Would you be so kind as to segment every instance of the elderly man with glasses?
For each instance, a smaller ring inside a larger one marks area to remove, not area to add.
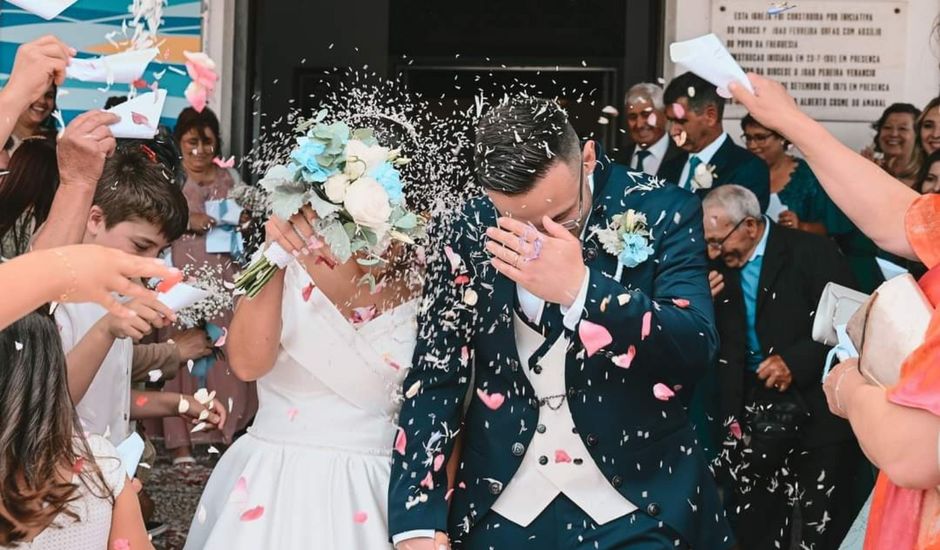
[[[854,515],[851,504],[853,481],[861,455],[848,423],[830,413],[820,384],[828,348],[811,339],[814,314],[825,285],[831,281],[853,287],[853,281],[848,265],[834,244],[824,237],[780,226],[763,216],[755,195],[744,187],[729,184],[714,190],[703,200],[705,237],[709,256],[717,265],[709,277],[716,310],[716,318],[721,342],[718,369],[718,418],[726,429],[720,471],[733,480],[735,503],[728,510],[737,512],[736,525],[740,547],[757,550],[789,547],[792,506],[800,506],[802,547],[820,550],[838,547]]]

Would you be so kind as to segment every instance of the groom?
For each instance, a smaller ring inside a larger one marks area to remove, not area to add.
[[[439,550],[431,537],[446,531],[455,548],[478,549],[726,549],[733,544],[713,482],[676,392],[689,390],[710,364],[718,346],[707,278],[701,204],[691,193],[597,158],[594,142],[580,143],[564,112],[552,102],[524,96],[493,106],[476,127],[475,172],[488,195],[472,201],[448,223],[440,222],[437,243],[428,249],[428,271],[413,367],[404,383],[405,395],[395,447],[389,498],[390,535],[399,549]],[[459,437],[460,456],[454,484],[449,488],[447,463]],[[630,210],[635,215],[618,229],[608,224]]]

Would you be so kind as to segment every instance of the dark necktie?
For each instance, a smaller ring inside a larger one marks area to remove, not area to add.
[[[646,159],[652,155],[651,151],[644,149],[640,149],[635,153],[636,161],[636,169],[640,171],[646,171],[644,163]]]

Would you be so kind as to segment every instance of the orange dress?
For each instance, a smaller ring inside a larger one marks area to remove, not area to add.
[[[896,486],[882,473],[876,484],[865,542],[864,550],[940,550],[940,489],[916,490],[904,489]],[[934,313],[924,342],[904,363],[900,382],[888,391],[887,398],[898,405],[923,409],[940,416],[940,315]],[[940,195],[932,194],[918,198],[907,214],[905,223],[908,239],[918,257],[930,270],[920,281],[922,289],[935,307],[940,305]],[[938,434],[924,434],[935,438]]]

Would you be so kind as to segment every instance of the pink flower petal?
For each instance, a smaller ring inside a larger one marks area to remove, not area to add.
[[[463,346],[461,349],[461,361],[465,366],[469,360],[470,355],[469,350],[467,346]]]
[[[287,412],[288,418],[290,422],[294,421],[294,420],[299,413],[299,410],[296,408],[289,408]]]
[[[555,450],[555,463],[571,463],[572,459],[571,458],[566,451],[562,449]]]
[[[364,511],[359,511],[354,514],[353,521],[357,524],[365,524],[368,519],[368,514]]]
[[[634,345],[630,345],[626,353],[621,355],[616,356],[612,358],[612,362],[617,366],[621,368],[628,369],[631,365],[635,357],[636,353],[636,349]]]
[[[159,293],[164,293],[169,292],[172,288],[176,284],[180,282],[184,279],[184,275],[182,271],[175,271],[171,276],[166,278],[162,280],[156,285],[155,290]]]
[[[454,488],[450,488],[445,494],[445,498],[444,496],[445,501],[449,501],[454,491]]]
[[[684,108],[681,104],[677,103],[673,103],[672,106],[674,117],[677,119],[684,119],[686,114]]]
[[[454,281],[456,285],[464,285],[469,284],[470,280],[469,276],[465,274],[461,274],[456,277]]]
[[[214,343],[214,347],[220,348],[224,346],[226,342],[227,338],[228,332],[226,327],[222,327],[222,334]]]
[[[78,457],[72,467],[72,473],[79,474],[84,470],[85,463],[85,459],[82,457]]]
[[[672,300],[673,304],[678,307],[683,309],[688,308],[690,304],[689,300],[680,298],[676,298]]]
[[[477,389],[477,394],[481,401],[491,410],[497,410],[503,405],[505,398],[504,394],[498,393],[489,394],[482,389]]]
[[[666,401],[674,397],[675,393],[669,387],[662,383],[656,383],[653,388],[653,393],[656,398],[663,401]]]
[[[652,112],[648,115],[647,120],[647,125],[653,127],[655,127],[657,122],[657,116],[655,112]]]
[[[225,160],[217,157],[213,158],[213,163],[220,168],[226,169],[234,167],[235,163],[235,157],[231,156],[229,159]]]
[[[429,490],[433,490],[434,486],[433,477],[431,472],[428,472],[422,480],[419,485],[428,489]]]
[[[458,483],[458,488],[465,489],[466,489],[466,483],[462,481],[463,482]]]
[[[435,472],[439,471],[442,467],[444,463],[445,456],[443,454],[439,454],[435,456],[433,464],[433,469]]]
[[[232,492],[233,495],[237,494],[241,495],[242,494],[247,495],[247,490],[248,490],[246,477],[240,476],[238,479]]]
[[[313,284],[311,283],[302,290],[302,297],[305,302],[309,302],[311,296],[314,289],[315,288]]]
[[[144,115],[140,113],[136,112],[131,113],[132,122],[137,125],[142,125],[150,127],[152,126],[148,118]]]
[[[191,82],[184,92],[184,94],[187,100],[193,108],[195,110],[200,113],[205,109],[207,102],[208,95],[205,89],[194,82]]]
[[[121,538],[123,539],[116,539],[112,545],[112,550],[131,550],[131,546],[129,540]]]
[[[376,317],[377,311],[375,304],[368,306],[354,308],[351,318],[351,322],[355,325],[361,325],[370,321]]]
[[[144,79],[140,78],[135,80],[134,80],[132,84],[134,88],[141,89],[145,89],[149,88],[149,84]]]
[[[651,331],[652,313],[651,311],[647,311],[642,317],[641,336],[641,341],[646,339],[650,334]]]
[[[407,437],[405,431],[399,426],[395,441],[394,450],[404,457],[407,443]]]
[[[741,440],[743,436],[742,430],[740,425],[737,421],[733,421],[729,426],[729,431],[737,440]]]
[[[613,338],[607,329],[602,326],[583,319],[579,325],[579,336],[586,351],[588,357],[593,356],[597,351],[613,342]]]
[[[146,405],[149,401],[148,397],[144,395],[140,395],[135,399],[135,403],[138,407],[142,407]]]
[[[254,521],[260,518],[264,513],[264,507],[259,505],[253,508],[249,509],[242,513],[240,517],[241,521],[245,522]]]
[[[452,272],[456,272],[462,264],[462,260],[460,256],[454,252],[450,246],[445,246],[444,248],[445,254],[450,263]]]

